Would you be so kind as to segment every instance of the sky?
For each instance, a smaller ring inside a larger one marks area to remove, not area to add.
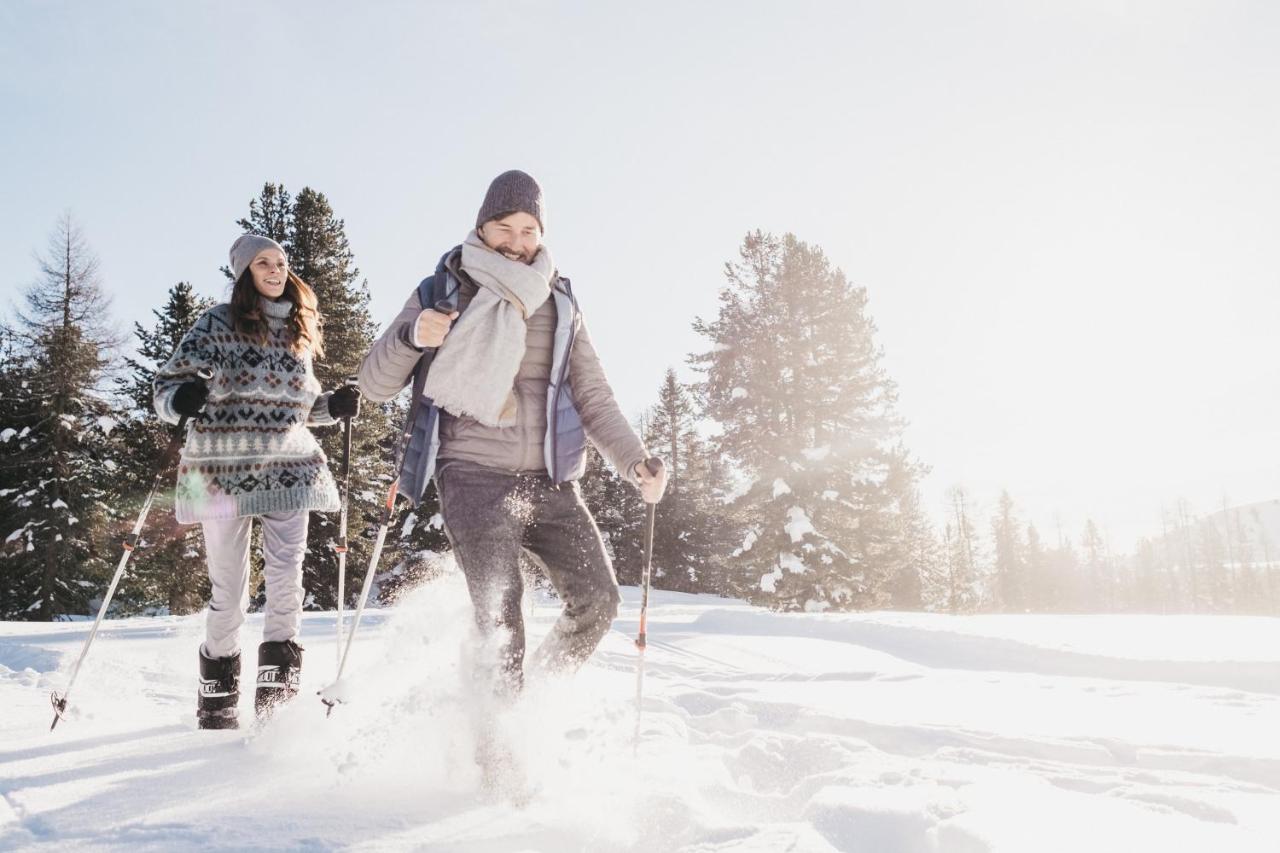
[[[724,268],[751,229],[791,233],[817,246],[869,295],[887,370],[898,384],[907,447],[929,467],[923,496],[941,520],[950,487],[960,485],[988,512],[1004,488],[1047,540],[1078,539],[1086,518],[1097,520],[1118,552],[1159,529],[1161,510],[1184,498],[1196,511],[1280,498],[1280,372],[1273,335],[1280,303],[1280,6],[1237,2],[797,2],[161,3],[15,2],[0,4],[0,252],[9,302],[36,277],[35,260],[61,212],[72,210],[97,254],[121,329],[146,320],[179,279],[214,297],[226,293],[219,271],[249,201],[267,180],[324,192],[345,224],[379,324],[389,320],[420,278],[470,227],[490,179],[510,167],[535,174],[547,193],[547,242],[575,289],[623,409],[634,415],[653,402],[663,373],[706,345],[690,324],[715,313]]]

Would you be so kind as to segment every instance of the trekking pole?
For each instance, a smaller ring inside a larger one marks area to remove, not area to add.
[[[50,731],[55,729],[58,721],[64,717],[71,692],[80,670],[121,579],[130,556],[140,540],[140,535],[163,478],[169,467],[176,461],[185,437],[185,430],[190,416],[183,415],[175,428],[143,505],[130,534],[126,536],[123,545],[123,552],[90,632],[85,641],[64,693],[52,692],[51,701],[55,712]],[[212,379],[213,373],[206,368],[199,368],[196,375],[206,382]]]
[[[334,707],[342,701],[339,695],[328,695],[340,682],[364,611],[374,574],[393,515],[394,504],[398,489],[403,460],[412,436],[413,427],[423,398],[421,393],[415,393],[408,412],[394,459],[391,482],[363,583],[358,606],[339,661],[337,676],[330,686],[318,692],[323,702],[327,707],[326,717],[330,716]],[[435,310],[450,314],[455,309],[449,302],[442,300],[435,305]]]
[[[647,610],[650,586],[652,555],[656,508],[656,504],[646,502],[646,519],[643,560],[642,583],[642,598],[638,636],[635,642],[642,652],[646,645],[647,627]],[[644,463],[651,475],[657,475],[664,465],[660,457],[651,457]]]
[[[339,521],[339,537],[333,548],[338,555],[337,636],[336,654],[341,665],[344,614],[346,557],[348,550],[348,517],[350,460],[352,441],[352,417],[344,417],[344,439],[342,465],[342,498]],[[353,375],[348,377],[345,383],[346,387],[358,388],[358,377]]]
[[[646,502],[646,518],[643,557],[642,582],[642,598],[638,636],[635,643],[639,650],[637,665],[636,708],[636,720],[633,741],[633,756],[638,750],[640,733],[643,693],[644,671],[644,653],[647,643],[647,611],[651,574],[652,555],[656,509],[656,504]],[[656,476],[664,465],[659,457],[651,457],[644,463],[649,472]]]

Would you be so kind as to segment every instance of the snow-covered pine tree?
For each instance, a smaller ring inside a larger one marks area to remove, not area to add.
[[[21,348],[21,378],[7,416],[16,432],[6,444],[6,481],[3,514],[10,526],[4,557],[7,572],[23,579],[26,601],[11,602],[9,617],[50,620],[66,615],[87,613],[109,570],[107,534],[109,486],[116,474],[116,447],[110,435],[117,420],[99,392],[110,354],[118,342],[108,325],[109,302],[101,290],[97,259],[70,213],[58,220],[45,254],[39,257],[40,277],[25,293],[25,305],[18,313]]]
[[[718,316],[712,321],[696,320],[694,328],[708,339],[711,349],[690,359],[705,378],[697,387],[707,415],[723,428],[715,447],[752,483],[734,505],[743,538],[733,558],[743,572],[755,578],[755,599],[786,610],[879,607],[888,601],[888,578],[904,547],[893,498],[886,486],[891,459],[899,444],[902,424],[895,412],[896,387],[881,366],[865,289],[851,284],[820,250],[788,234],[781,238],[758,231],[746,236],[737,262],[726,264],[726,285],[721,292]]]
[[[116,497],[114,503],[122,520],[131,525],[154,480],[156,467],[170,441],[173,427],[155,416],[152,384],[156,371],[166,362],[184,335],[215,301],[198,295],[188,282],[179,282],[169,289],[164,308],[154,309],[155,323],[149,328],[135,322],[134,333],[138,343],[137,356],[124,359],[129,373],[116,379],[117,392],[130,410],[116,429],[124,451],[119,474],[114,483]],[[172,512],[172,482],[156,498],[141,539],[115,597],[115,606],[125,613],[162,609],[172,614],[186,614],[200,609],[209,594],[203,540],[199,526],[178,524]]]
[[[658,588],[689,592],[712,592],[728,594],[723,562],[730,546],[730,536],[720,499],[724,492],[720,469],[706,441],[698,433],[698,414],[695,401],[688,388],[678,380],[674,369],[668,369],[658,393],[658,402],[648,411],[644,424],[644,438],[651,452],[661,455],[667,464],[668,486],[663,500],[656,509],[653,566],[653,585]]]
[[[22,552],[34,550],[34,542],[25,524],[18,525],[15,507],[26,487],[25,458],[32,430],[37,422],[33,398],[28,389],[32,379],[30,361],[16,332],[7,325],[0,325],[0,512],[7,523],[0,531],[6,537],[0,545],[0,619],[33,618],[34,612],[26,611],[37,600],[38,574],[33,571],[20,571],[21,562],[13,558]]]
[[[898,448],[891,458],[886,486],[887,492],[895,501],[894,514],[897,524],[896,540],[903,544],[892,552],[888,584],[889,599],[888,606],[897,610],[945,610],[946,571],[945,562],[932,521],[924,510],[919,487],[919,479],[928,469],[911,459],[903,448]]]

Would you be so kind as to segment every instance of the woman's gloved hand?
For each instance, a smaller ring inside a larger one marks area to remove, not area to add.
[[[350,385],[346,385],[333,391],[328,402],[328,410],[331,416],[337,419],[354,419],[359,416],[361,395],[357,387]]]
[[[209,395],[209,387],[203,379],[194,379],[183,383],[176,388],[172,403],[173,408],[180,416],[194,417],[200,415]]]

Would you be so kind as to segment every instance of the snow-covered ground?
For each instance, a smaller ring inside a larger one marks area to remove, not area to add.
[[[518,802],[483,794],[473,759],[475,706],[460,674],[470,616],[462,583],[451,575],[416,592],[396,608],[367,615],[349,665],[352,701],[327,718],[314,695],[336,672],[333,614],[307,615],[302,639],[307,650],[303,697],[260,731],[199,732],[194,724],[196,650],[202,631],[200,617],[128,619],[106,623],[73,695],[70,717],[50,733],[49,691],[61,687],[89,624],[0,624],[0,848],[66,851],[126,847],[132,850],[252,849],[490,851],[995,851],[1269,851],[1280,850],[1280,619],[1214,617],[952,617],[922,614],[782,615],[711,597],[655,593],[643,677],[643,713],[637,733],[637,591],[627,588],[623,612],[592,662],[568,685],[533,685],[501,725],[523,769]],[[544,634],[557,613],[553,602],[531,604],[531,636]],[[252,617],[242,636],[247,650],[256,647],[261,617]],[[251,718],[251,691],[245,692],[242,717]]]

